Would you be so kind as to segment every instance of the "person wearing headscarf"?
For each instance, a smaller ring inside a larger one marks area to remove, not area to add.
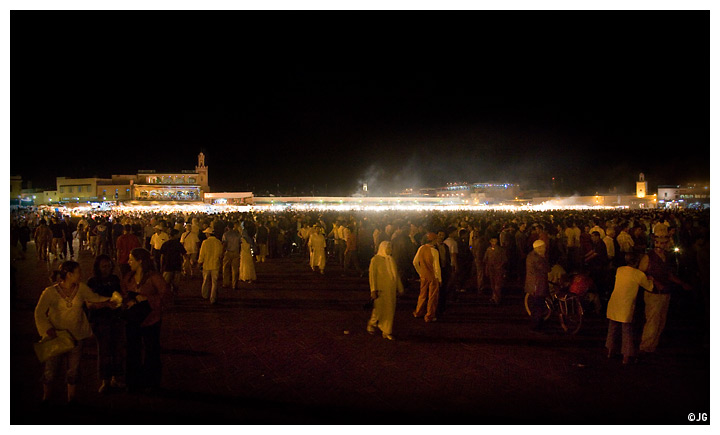
[[[253,248],[253,242],[247,231],[243,229],[241,239],[239,272],[239,278],[241,281],[251,283],[257,279],[255,270],[253,257],[251,248]]]
[[[545,303],[545,298],[549,295],[548,274],[550,271],[549,263],[545,256],[546,246],[545,242],[541,240],[536,240],[533,244],[533,249],[526,258],[526,273],[524,291],[530,295],[528,301],[532,315],[533,326],[532,331],[538,332],[542,330],[543,326],[543,311]]]
[[[414,317],[418,318],[423,316],[422,311],[427,303],[427,310],[424,316],[425,322],[432,322],[436,321],[439,293],[439,286],[442,281],[438,250],[436,249],[437,237],[437,233],[429,232],[426,237],[428,241],[418,249],[413,261],[413,264],[420,277],[420,292],[417,305],[413,315]]]
[[[374,301],[374,307],[366,330],[372,335],[378,327],[382,332],[383,339],[394,340],[392,332],[397,299],[397,294],[404,294],[404,289],[398,271],[396,263],[392,256],[392,244],[388,241],[383,241],[378,248],[378,252],[371,260],[369,268],[369,281],[371,293],[371,297]]]
[[[308,246],[310,254],[310,265],[313,271],[314,271],[316,267],[319,268],[321,274],[324,274],[324,272],[326,261],[326,255],[325,251],[326,245],[325,237],[320,233],[320,229],[318,225],[315,225],[310,235],[308,242]]]

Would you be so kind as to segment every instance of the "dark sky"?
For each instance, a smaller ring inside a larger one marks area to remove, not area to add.
[[[254,12],[246,11],[132,12],[12,11],[11,18],[11,171],[39,187],[52,187],[56,176],[102,176],[136,173],[139,168],[172,171],[194,168],[199,150],[205,151],[212,191],[240,191],[331,194],[353,194],[363,179],[375,190],[441,185],[449,181],[504,181],[542,188],[556,176],[556,188],[571,193],[593,193],[617,186],[620,191],[633,191],[637,173],[644,172],[652,190],[656,185],[709,180],[710,24],[708,11],[469,12]]]

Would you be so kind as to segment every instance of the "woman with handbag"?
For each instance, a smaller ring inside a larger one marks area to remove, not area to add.
[[[101,296],[95,293],[85,284],[81,280],[81,271],[79,263],[72,261],[65,261],[51,276],[54,285],[45,289],[41,295],[34,312],[36,327],[43,340],[56,339],[57,331],[64,330],[70,333],[75,341],[75,346],[67,352],[50,358],[46,361],[42,380],[43,384],[43,402],[50,400],[51,386],[54,380],[60,363],[67,357],[68,369],[66,373],[67,393],[68,402],[73,402],[75,397],[79,366],[82,353],[82,341],[93,334],[90,325],[83,309],[84,303],[94,303],[102,307],[115,307],[108,297]]]
[[[126,383],[129,391],[136,392],[148,388],[153,389],[160,387],[161,373],[160,342],[160,331],[163,308],[171,302],[172,292],[160,273],[155,270],[155,264],[149,251],[143,248],[136,248],[131,251],[128,263],[131,270],[124,276],[121,284],[125,309],[126,327]]]

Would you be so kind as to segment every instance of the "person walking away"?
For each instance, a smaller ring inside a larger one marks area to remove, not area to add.
[[[129,392],[136,392],[146,389],[156,389],[160,387],[162,371],[160,337],[163,311],[171,303],[172,295],[167,284],[155,269],[153,260],[150,252],[143,248],[136,248],[130,254],[129,263],[131,271],[123,277],[121,284],[124,305],[126,310],[126,381]]]
[[[543,328],[543,312],[545,309],[545,298],[549,296],[548,275],[550,269],[548,261],[545,257],[546,245],[542,240],[536,240],[533,244],[533,250],[527,255],[526,262],[526,273],[524,291],[530,295],[528,299],[533,324],[532,331],[537,332],[541,332]]]
[[[203,281],[201,290],[201,294],[204,299],[210,299],[210,304],[216,304],[218,296],[217,284],[223,250],[222,242],[215,237],[212,227],[208,227],[203,232],[207,238],[202,243],[200,248],[198,262],[201,266],[203,274]]]
[[[124,371],[122,358],[124,351],[124,322],[120,316],[121,310],[101,306],[95,309],[91,306],[87,316],[97,343],[97,357],[98,375],[101,382],[98,393],[108,393],[111,388],[121,388],[125,386],[121,381]],[[95,294],[107,298],[111,298],[114,292],[121,294],[121,279],[113,273],[114,265],[112,259],[107,255],[103,254],[96,257],[93,267],[93,276],[88,280],[87,285]]]
[[[617,352],[617,336],[621,332],[621,350],[623,357],[623,364],[629,364],[637,356],[633,340],[633,318],[638,291],[640,286],[649,291],[653,290],[653,280],[648,278],[643,272],[638,269],[639,257],[633,254],[627,254],[627,266],[619,267],[616,274],[614,288],[609,300],[607,310],[607,317],[609,322],[606,343],[609,359]]]
[[[371,260],[369,268],[369,281],[371,293],[371,297],[374,301],[374,306],[367,327],[367,332],[373,335],[377,327],[382,331],[382,337],[389,340],[394,340],[392,333],[397,300],[397,295],[405,292],[398,273],[397,266],[392,256],[392,245],[387,240],[380,244],[377,254]]]
[[[170,230],[170,239],[163,244],[160,250],[161,260],[161,270],[164,280],[169,286],[174,295],[178,295],[179,289],[180,277],[182,269],[183,257],[186,253],[185,249],[179,239],[180,235],[178,230],[174,228]]]
[[[65,377],[65,381],[67,385],[67,402],[74,402],[76,395],[76,387],[78,379],[78,371],[82,354],[83,341],[92,336],[92,330],[83,309],[85,303],[105,304],[109,307],[115,305],[107,298],[95,294],[85,283],[81,282],[82,274],[79,263],[72,261],[65,261],[52,273],[51,280],[55,283],[44,290],[39,299],[34,311],[35,324],[38,332],[43,339],[56,338],[58,330],[67,330],[76,341],[75,347],[67,353],[50,358],[45,363],[42,380],[43,384],[43,402],[48,402],[51,396],[53,383],[62,362],[67,360],[67,371]]]
[[[436,313],[438,304],[439,288],[442,279],[439,261],[439,253],[435,246],[437,242],[437,233],[430,232],[426,234],[428,242],[419,248],[413,261],[413,264],[420,277],[420,291],[416,308],[413,313],[414,317],[418,318],[423,316],[422,312],[427,304],[426,312],[424,316],[425,323],[437,321]]]

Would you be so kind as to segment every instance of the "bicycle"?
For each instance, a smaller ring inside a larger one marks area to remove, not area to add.
[[[575,334],[581,329],[584,312],[581,300],[582,296],[587,290],[591,284],[585,276],[581,275],[576,275],[569,285],[560,285],[550,282],[550,296],[546,297],[545,302],[545,310],[542,316],[543,320],[548,320],[554,311],[558,313],[561,326],[566,333]],[[532,315],[528,301],[530,295],[526,293],[524,300],[524,305],[528,315]]]

